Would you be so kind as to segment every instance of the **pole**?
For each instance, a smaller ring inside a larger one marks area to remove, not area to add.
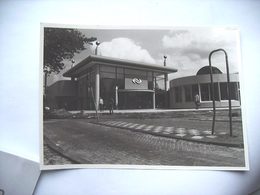
[[[95,109],[97,120],[98,123],[99,119],[97,104],[98,102],[95,101],[93,90],[92,86],[91,85],[91,90],[92,98],[94,103]]]
[[[212,130],[211,134],[213,135],[214,134],[215,124],[215,119],[216,113],[215,102],[214,87],[212,71],[211,58],[212,54],[216,51],[212,51],[209,55],[209,61],[210,73],[211,89],[212,96],[213,106],[213,119],[212,126]]]
[[[221,51],[224,52],[226,64],[227,78],[227,91],[228,95],[229,109],[229,122],[230,132],[230,136],[233,136],[232,125],[232,111],[231,102],[230,85],[230,75],[229,71],[228,56],[225,50],[223,49],[216,49],[218,50],[213,50],[209,55],[209,62],[210,70],[211,84],[211,88],[213,95],[213,115],[212,130],[212,134],[214,134],[215,118],[215,104],[214,89],[214,85],[212,75],[211,57],[213,53]]]
[[[167,108],[168,103],[167,92],[167,87],[168,75],[166,72],[164,75],[164,81],[165,87],[164,85],[165,89],[165,103],[164,107]],[[164,56],[164,67],[166,67],[166,62],[167,56]]]

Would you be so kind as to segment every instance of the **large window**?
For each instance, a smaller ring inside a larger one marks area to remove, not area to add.
[[[230,85],[230,96],[232,100],[238,100],[239,98],[238,90],[238,86],[236,82],[231,82]],[[228,100],[228,93],[227,84],[226,82],[224,83],[220,83],[221,99],[222,100]]]
[[[122,68],[118,68],[117,66],[116,71],[116,84],[119,89],[124,89],[125,83],[124,69]]]
[[[111,98],[112,96],[114,99],[115,93],[116,79],[118,75],[116,73],[116,67],[108,66],[100,66],[100,96],[104,101],[105,106],[107,106],[109,101]]]
[[[200,84],[201,96],[201,100],[204,101],[209,101],[210,99],[209,100],[210,96],[210,92],[209,83],[204,83],[206,84]]]
[[[196,97],[194,96],[198,94],[199,96],[199,91],[198,84],[193,84],[192,87],[192,98],[194,98]],[[193,99],[193,100],[194,100],[195,99]]]
[[[203,84],[200,84],[201,96],[201,100],[204,101],[212,101],[213,99],[213,93],[211,89],[211,83],[207,83]],[[219,92],[218,83],[214,83],[213,85],[215,100],[217,101],[221,100],[219,98]]]
[[[175,101],[177,103],[183,102],[182,101],[182,90],[181,86],[177,87],[174,87]]]
[[[191,85],[185,85],[184,88],[185,96],[185,100],[186,102],[190,102],[193,101],[192,92],[191,87],[192,89]]]
[[[194,101],[194,98],[196,94],[199,94],[198,85],[196,84],[192,84],[194,85],[185,85],[184,87],[185,101],[188,102]]]
[[[78,103],[78,109],[94,109],[93,96],[94,93],[95,95],[95,73],[93,69],[88,69],[90,70],[86,71],[87,73],[79,77],[78,82],[78,98],[79,96]],[[93,92],[93,95],[92,93]]]

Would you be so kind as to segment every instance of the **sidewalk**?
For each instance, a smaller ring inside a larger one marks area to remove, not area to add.
[[[230,137],[228,133],[225,131],[219,131],[212,135],[210,130],[203,130],[196,128],[183,127],[171,126],[167,126],[155,125],[143,123],[128,122],[123,120],[109,120],[105,121],[93,122],[93,123],[102,125],[112,127],[131,130],[154,135],[159,136],[172,138],[201,143],[219,145],[223,146],[232,147],[243,148],[244,146],[242,141],[237,136],[233,137]]]

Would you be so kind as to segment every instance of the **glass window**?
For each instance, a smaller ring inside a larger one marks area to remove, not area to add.
[[[214,92],[215,100],[218,101],[219,101],[219,96],[218,83],[214,83]],[[213,98],[212,93],[209,94],[211,94],[210,97],[211,95],[211,100],[213,100],[212,96]],[[211,84],[209,84],[210,90],[211,93]]]
[[[238,86],[236,82],[231,82],[230,85],[230,98],[233,100],[238,100],[239,98],[238,90]],[[224,100],[228,100],[228,96],[227,83],[220,83],[221,99]]]
[[[117,78],[117,80],[116,84],[119,89],[124,89],[125,83],[125,82],[124,78]]]
[[[205,84],[200,84],[201,96],[201,100],[204,101],[209,101],[209,92],[210,94],[209,88],[209,84],[207,83]]]
[[[227,85],[227,83],[220,83],[220,88],[221,96],[221,100],[228,100]]]
[[[194,96],[198,94],[199,94],[198,84],[197,86],[197,84],[193,84],[192,87],[192,98],[196,97]]]
[[[184,86],[185,97],[185,101],[188,102],[193,101],[192,94],[191,85],[188,85]]]
[[[174,89],[175,99],[176,104],[177,103],[182,102],[182,88],[180,87],[175,87]]]
[[[155,80],[156,78],[155,82],[156,80],[155,85],[155,89],[158,90],[165,90],[165,81],[164,77],[156,77]]]

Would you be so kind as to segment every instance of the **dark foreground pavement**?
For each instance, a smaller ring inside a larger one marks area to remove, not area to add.
[[[242,167],[245,165],[244,158],[244,152],[243,148],[236,148],[199,143],[171,138],[167,138],[144,133],[131,131],[126,129],[109,127],[90,123],[85,119],[57,119],[55,120],[49,120],[44,122],[44,130],[45,142],[47,145],[73,161],[82,164],[117,164],[148,165],[203,166],[225,166]],[[58,164],[62,164],[65,162],[54,162]],[[47,160],[44,164],[48,164]]]

